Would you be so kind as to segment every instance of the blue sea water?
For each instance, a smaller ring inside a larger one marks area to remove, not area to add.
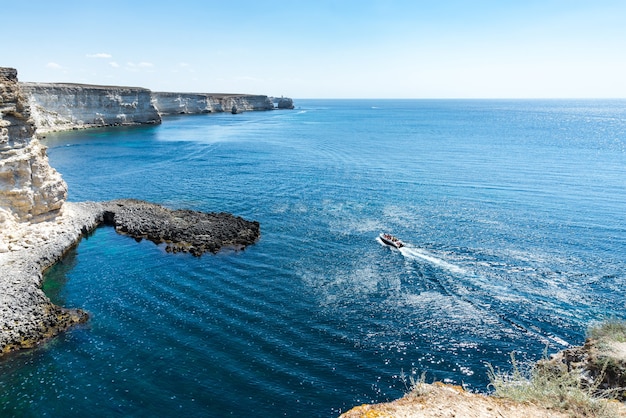
[[[261,223],[261,240],[242,252],[227,251],[200,257],[167,254],[162,247],[117,235],[112,228],[99,228],[48,273],[44,289],[56,304],[88,310],[91,320],[38,348],[0,360],[0,416],[250,416],[335,416],[357,404],[397,399],[407,390],[403,375],[426,373],[427,381],[441,380],[488,392],[487,364],[508,370],[511,351],[519,361],[537,361],[544,353],[583,343],[588,324],[608,318],[626,318],[626,100],[297,100],[295,110],[167,117],[160,126],[91,130],[47,135],[49,160],[68,182],[71,201],[141,198],[177,208],[230,212]],[[393,232],[408,244],[399,251],[383,245],[376,238],[383,231]]]

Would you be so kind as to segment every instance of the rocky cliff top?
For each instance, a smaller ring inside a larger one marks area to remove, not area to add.
[[[0,67],[0,77],[10,80],[17,81],[17,69],[5,67]]]
[[[151,91],[148,88],[128,86],[104,85],[84,84],[80,83],[54,82],[20,82],[21,86],[26,89],[37,88],[65,88],[101,90],[133,90],[149,92]]]

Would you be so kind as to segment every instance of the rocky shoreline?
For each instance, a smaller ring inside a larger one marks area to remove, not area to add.
[[[41,288],[45,270],[58,261],[87,234],[102,225],[113,226],[118,232],[139,240],[146,239],[164,245],[167,252],[188,252],[195,256],[208,252],[214,253],[225,247],[242,249],[256,241],[260,235],[259,223],[245,220],[227,213],[206,213],[187,210],[171,210],[156,204],[131,199],[106,202],[91,202],[73,203],[67,202],[67,186],[59,174],[49,164],[45,148],[36,137],[36,118],[29,103],[28,95],[20,87],[15,68],[0,68],[0,290],[0,355],[20,349],[32,347],[74,325],[88,320],[88,314],[79,309],[69,309],[53,305]],[[104,96],[125,108],[143,114],[146,108],[151,116],[158,115],[156,111],[135,101],[129,102],[139,93],[121,88],[114,95],[110,89],[102,88],[92,102],[101,105]],[[150,90],[141,89],[142,101],[150,101]],[[94,108],[73,110],[90,113]],[[97,123],[108,123],[98,119]],[[82,86],[72,86],[80,90]]]
[[[6,251],[0,254],[0,285],[3,291],[0,295],[0,353],[4,354],[22,348],[29,348],[44,340],[54,336],[73,325],[87,320],[87,315],[80,310],[63,308],[53,305],[41,289],[44,271],[62,258],[64,254],[78,242],[83,234],[94,229],[98,224],[99,207],[95,204],[78,204],[66,203],[55,220],[38,223],[16,223],[9,229],[3,229],[1,238]]]
[[[258,222],[248,221],[227,213],[209,213],[186,210],[171,210],[156,204],[130,199],[104,202],[65,203],[57,217],[53,220],[36,223],[16,223],[10,231],[5,230],[0,234],[6,250],[0,254],[0,288],[4,289],[0,297],[0,353],[4,354],[19,349],[32,347],[76,324],[87,321],[88,314],[79,309],[67,309],[52,304],[41,289],[44,271],[58,261],[86,235],[101,225],[113,226],[118,232],[136,239],[148,239],[158,244],[165,244],[167,252],[187,252],[197,256],[207,252],[214,253],[225,247],[240,250],[255,242],[261,236]]]

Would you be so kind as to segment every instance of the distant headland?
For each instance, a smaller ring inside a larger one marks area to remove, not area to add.
[[[31,116],[39,133],[96,127],[160,124],[162,116],[180,114],[197,114],[221,112],[241,113],[247,111],[267,111],[277,109],[294,109],[293,99],[283,97],[277,98],[264,95],[212,93],[154,92],[146,88],[65,83],[29,83],[19,83],[22,93],[31,109]]]

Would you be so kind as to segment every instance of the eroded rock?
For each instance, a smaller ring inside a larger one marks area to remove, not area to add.
[[[12,213],[18,221],[36,221],[56,216],[67,196],[67,186],[58,172],[49,165],[45,147],[35,138],[35,128],[28,104],[20,88],[17,78],[17,70],[0,67],[0,207]]]

